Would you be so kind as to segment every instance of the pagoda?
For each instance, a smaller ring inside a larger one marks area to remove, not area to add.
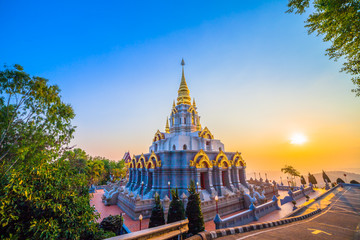
[[[182,74],[176,104],[174,100],[171,110],[170,115],[166,120],[165,131],[157,130],[147,154],[134,155],[128,164],[129,176],[128,184],[120,189],[117,201],[117,205],[135,220],[141,214],[145,217],[150,217],[153,204],[154,194],[159,194],[165,208],[166,213],[170,197],[170,189],[177,188],[181,197],[185,202],[188,194],[187,190],[191,180],[195,182],[202,201],[202,209],[205,220],[212,219],[215,215],[215,195],[219,201],[219,211],[225,215],[248,207],[251,199],[246,179],[246,164],[240,152],[226,152],[224,145],[220,140],[216,139],[207,127],[202,127],[195,100],[191,101],[190,92],[185,79],[184,69],[185,61],[181,60]]]

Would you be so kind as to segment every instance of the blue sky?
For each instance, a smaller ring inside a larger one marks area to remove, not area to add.
[[[352,85],[349,76],[339,72],[342,63],[330,61],[324,54],[328,44],[314,35],[308,35],[304,25],[305,16],[286,14],[286,1],[269,1],[161,1],[124,2],[116,1],[0,1],[0,20],[2,24],[2,36],[0,40],[0,62],[10,65],[17,63],[22,65],[29,73],[47,78],[61,88],[64,101],[72,105],[77,115],[73,122],[78,128],[72,143],[92,154],[119,160],[125,151],[130,150],[133,155],[147,152],[153,136],[157,129],[163,130],[179,85],[181,70],[180,63],[182,56],[186,61],[185,72],[191,96],[195,97],[203,126],[208,126],[217,138],[221,139],[228,151],[241,151],[250,168],[278,169],[285,164],[291,164],[301,169],[306,169],[309,162],[317,161],[313,168],[320,168],[325,161],[329,161],[329,169],[337,169],[340,157],[347,167],[358,167],[360,152],[360,125],[359,100],[350,91]],[[288,144],[289,137],[295,132],[301,132],[308,136],[309,144],[295,149]]]

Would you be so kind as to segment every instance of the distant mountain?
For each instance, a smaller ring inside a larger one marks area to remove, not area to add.
[[[346,171],[325,171],[329,178],[330,178],[331,182],[336,182],[337,177],[342,179],[348,183],[352,180],[356,180],[356,181],[360,182],[360,174],[348,172]],[[287,185],[287,175],[283,173],[280,171],[267,171],[267,176],[270,181],[274,180],[279,183],[281,182],[280,176],[281,178],[282,176],[282,181],[284,185]],[[315,177],[318,183],[318,187],[322,187],[326,185],[325,184],[322,177],[322,172],[318,172],[320,173],[312,173]],[[253,172],[247,172],[247,179],[253,178],[253,180],[255,176]],[[261,176],[265,181],[265,172],[261,171]],[[300,185],[300,179],[296,177],[296,181],[297,185]],[[304,176],[307,183],[308,183],[308,177],[307,172]],[[259,173],[257,171],[256,175],[256,178],[259,179]],[[344,174],[347,174],[346,178],[345,180]]]
[[[330,178],[331,182],[336,182],[337,178],[340,178],[348,183],[352,180],[356,180],[356,181],[360,182],[360,174],[346,172],[344,171],[325,171],[329,178]],[[322,173],[323,172],[314,174],[315,178],[316,178],[318,183],[319,183],[319,186],[324,186],[325,184],[322,177]],[[346,174],[346,180],[344,174]]]

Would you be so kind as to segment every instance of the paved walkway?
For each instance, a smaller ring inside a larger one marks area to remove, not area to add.
[[[360,186],[346,186],[343,188],[340,187],[329,193],[322,199],[309,203],[309,209],[305,210],[313,211],[319,207],[323,209],[322,213],[317,214],[310,218],[305,220],[266,229],[253,231],[244,233],[226,236],[218,239],[234,240],[253,239],[255,240],[260,239],[268,240],[275,239],[285,240],[294,239],[327,239],[331,240],[356,239],[360,239],[360,200]]]
[[[120,207],[116,206],[118,205],[105,206],[101,198],[104,192],[103,188],[100,190],[96,190],[96,191],[93,195],[92,199],[90,200],[90,204],[95,207],[96,211],[100,213],[100,217],[97,221],[97,222],[101,222],[103,218],[107,217],[110,215],[118,215],[122,213],[124,213],[123,212]],[[128,215],[124,214],[124,223],[129,229],[132,232],[138,231],[140,226],[139,221],[135,221],[131,219]],[[142,222],[142,229],[148,229],[149,219],[144,219]]]

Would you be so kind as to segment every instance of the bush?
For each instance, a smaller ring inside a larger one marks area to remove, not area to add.
[[[155,197],[155,206],[153,207],[151,215],[149,224],[149,228],[160,226],[165,224],[165,220],[163,208],[160,201],[160,197],[156,192]]]
[[[295,206],[297,202],[294,200],[291,201],[294,206]]]
[[[105,218],[104,218],[100,224],[100,228],[101,228],[105,231],[110,231],[115,233],[116,235],[116,236],[121,234],[122,227],[123,223],[123,219],[121,215],[117,215],[113,216],[111,215]]]
[[[185,214],[183,202],[180,199],[178,194],[178,190],[176,187],[176,189],[171,191],[172,196],[172,200],[169,207],[168,218],[167,224],[168,223],[170,223],[182,220],[186,219],[185,218]]]
[[[195,189],[195,185],[194,181],[191,180],[190,185],[188,189],[189,194],[188,203],[186,209],[186,215],[189,221],[188,228],[189,226],[189,233],[193,234],[194,235],[205,230],[204,223],[204,221],[201,209],[201,202],[200,198],[199,193],[197,193]]]
[[[353,184],[359,184],[359,182],[355,180],[351,180],[350,183]]]
[[[336,182],[337,184],[344,183],[345,183],[341,178],[337,178]]]

